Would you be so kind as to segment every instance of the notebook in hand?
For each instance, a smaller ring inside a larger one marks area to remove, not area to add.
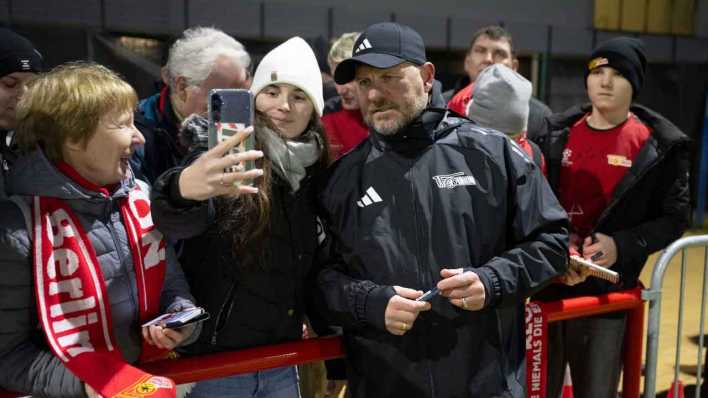
[[[613,283],[619,283],[620,277],[618,273],[608,268],[603,267],[593,263],[592,261],[588,260],[576,255],[571,255],[569,263],[570,267],[578,271],[582,269],[588,269],[590,275]]]

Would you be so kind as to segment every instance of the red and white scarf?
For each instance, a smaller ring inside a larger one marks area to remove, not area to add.
[[[34,196],[32,214],[33,220],[33,256],[36,300],[41,323],[51,349],[70,371],[104,397],[175,397],[175,383],[168,378],[150,375],[126,363],[116,344],[112,331],[112,319],[103,274],[91,242],[71,208],[63,200]],[[160,295],[166,269],[165,244],[162,234],[155,228],[151,217],[149,200],[146,193],[135,187],[119,204],[131,251],[137,282],[141,323],[158,315]],[[143,342],[141,360],[153,359],[167,353]]]

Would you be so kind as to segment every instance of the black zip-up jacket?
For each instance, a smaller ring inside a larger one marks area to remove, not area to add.
[[[177,167],[167,171],[156,180],[152,193],[152,207],[155,224],[171,240],[183,240],[180,260],[197,304],[210,312],[211,318],[204,323],[202,333],[196,343],[184,348],[187,353],[194,354],[240,349],[301,339],[309,287],[314,285],[314,278],[309,274],[317,245],[317,236],[313,185],[309,175],[301,184],[301,188],[293,194],[288,185],[273,172],[271,190],[271,210],[269,232],[261,254],[255,255],[259,263],[257,267],[243,267],[241,258],[235,256],[231,248],[231,239],[223,237],[217,227],[215,200],[197,201],[186,200],[179,195],[178,180],[184,167]],[[192,155],[184,161],[188,164],[197,156]],[[319,327],[317,333],[325,333]]]
[[[320,194],[320,203],[329,234],[324,265],[318,279],[331,322],[343,326],[348,376],[353,397],[525,397],[525,374],[524,299],[566,269],[567,217],[539,170],[512,141],[500,133],[479,127],[466,119],[451,116],[441,109],[429,109],[402,131],[388,138],[374,133],[332,166]],[[433,298],[431,311],[421,313],[412,328],[403,336],[394,336],[384,329],[384,311],[396,285],[426,291],[440,281],[440,269],[461,267],[476,272],[484,283],[487,299],[483,311],[463,311],[441,296]]]
[[[595,295],[635,287],[642,269],[650,254],[662,249],[680,237],[688,226],[690,213],[688,137],[669,121],[657,113],[639,105],[633,105],[630,109],[651,131],[651,135],[641,149],[631,167],[615,188],[611,202],[598,219],[592,232],[598,232],[613,237],[617,247],[617,261],[611,268],[620,273],[621,282],[615,285],[598,278],[589,278],[584,282],[572,287],[554,283],[536,297],[542,300],[550,300],[587,295]],[[574,107],[565,112],[548,118],[546,133],[535,138],[546,158],[549,182],[556,193],[563,187],[559,187],[562,153],[566,146],[570,129],[576,122],[591,110],[590,104]]]

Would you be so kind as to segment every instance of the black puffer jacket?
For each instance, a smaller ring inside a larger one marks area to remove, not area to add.
[[[617,246],[618,258],[612,269],[620,273],[622,283],[615,285],[597,278],[589,278],[581,284],[571,287],[559,284],[552,285],[538,295],[538,299],[549,300],[586,295],[595,295],[635,287],[642,269],[650,254],[662,249],[681,236],[688,225],[690,212],[688,137],[669,121],[660,115],[642,106],[634,105],[630,109],[651,131],[651,135],[639,152],[631,167],[615,189],[612,201],[600,216],[592,232],[597,232],[612,236]],[[573,107],[564,113],[554,115],[547,120],[548,125],[545,133],[535,138],[546,158],[549,182],[556,193],[563,188],[559,186],[562,155],[568,139],[570,127],[591,110],[590,104]]]
[[[190,353],[196,354],[237,349],[301,339],[303,319],[306,311],[306,298],[308,291],[308,279],[317,243],[317,234],[312,185],[309,178],[303,181],[297,193],[291,193],[289,186],[273,173],[271,204],[270,230],[259,266],[255,268],[243,268],[240,259],[233,254],[230,240],[221,236],[216,224],[216,200],[198,202],[181,199],[177,182],[183,166],[168,171],[158,178],[153,188],[152,205],[153,217],[157,226],[169,239],[184,240],[180,259],[197,304],[207,309],[211,317],[204,325],[199,340],[185,349]]]
[[[445,116],[444,110],[431,109],[394,136],[383,137],[375,133],[335,163],[320,194],[321,207],[331,237],[327,259],[318,279],[330,319],[343,327],[352,397],[525,397],[524,299],[565,270],[567,245],[567,217],[538,168],[503,134],[476,126],[467,119]],[[396,285],[427,291],[440,280],[440,269],[461,267],[477,272],[485,286],[487,298],[483,311],[462,311],[440,296],[433,299],[431,311],[421,313],[410,331],[400,337],[385,330],[384,311]]]

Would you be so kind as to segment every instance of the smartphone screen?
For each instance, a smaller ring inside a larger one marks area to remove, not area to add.
[[[210,124],[209,145],[210,148],[234,135],[240,130],[252,125],[254,116],[253,112],[254,104],[253,96],[248,90],[236,89],[215,89],[210,91],[208,104],[209,106],[209,120]],[[254,149],[254,134],[251,134],[232,150],[238,152],[246,151]],[[246,161],[241,164],[243,172],[255,168],[254,161]]]
[[[169,328],[179,328],[192,323],[204,321],[209,318],[209,314],[202,308],[198,307],[190,308],[178,312],[163,314],[143,324],[142,327],[145,327],[153,325],[158,325]]]

